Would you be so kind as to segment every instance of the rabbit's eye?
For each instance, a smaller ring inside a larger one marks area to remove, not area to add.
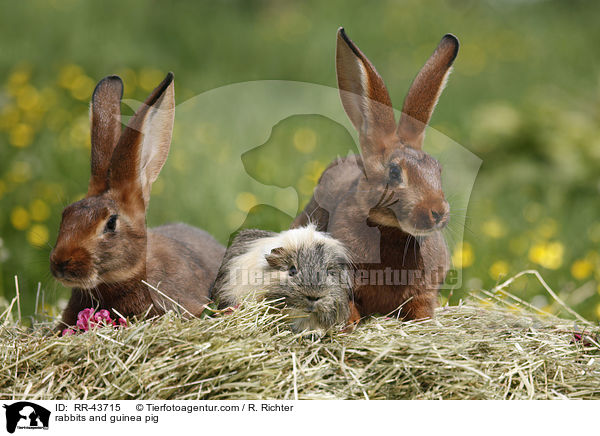
[[[400,182],[402,178],[402,172],[400,168],[396,165],[391,165],[389,171],[389,177],[391,181]]]
[[[116,229],[116,227],[118,215],[112,215],[107,222],[104,231],[104,233],[110,232],[114,232]]]
[[[292,265],[292,267],[291,265],[288,271],[289,275],[289,276],[293,277],[294,276],[298,273],[296,266]]]

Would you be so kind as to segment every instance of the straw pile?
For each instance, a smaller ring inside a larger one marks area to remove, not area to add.
[[[132,323],[127,329],[104,328],[65,338],[47,337],[41,324],[29,330],[17,324],[6,314],[0,333],[0,397],[6,399],[364,399],[521,399],[600,398],[600,328],[536,313],[499,288],[475,297],[461,305],[440,308],[434,320],[411,322],[375,317],[364,322],[352,333],[333,332],[321,337],[294,334],[287,330],[280,314],[273,313],[263,304],[246,304],[231,314],[187,321],[171,312],[157,320]]]

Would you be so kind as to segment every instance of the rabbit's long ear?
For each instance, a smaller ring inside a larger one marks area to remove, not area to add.
[[[443,38],[434,52],[413,81],[403,105],[402,114],[398,127],[398,135],[402,141],[414,148],[421,148],[424,140],[425,130],[437,102],[444,87],[459,48],[458,39],[453,35],[447,33]]]
[[[87,195],[92,196],[100,194],[108,188],[108,171],[112,155],[121,133],[121,113],[120,108],[123,91],[123,84],[119,76],[108,76],[98,83],[93,94],[90,108],[91,128],[91,176]]]
[[[384,142],[373,140],[375,138],[393,134],[396,129],[396,124],[389,94],[381,77],[368,59],[348,37],[342,27],[337,32],[336,66],[338,85],[343,106],[352,123],[361,136],[361,146],[366,153],[381,152]]]
[[[112,156],[109,181],[110,189],[118,193],[122,202],[127,205],[137,205],[139,200],[143,200],[143,209],[147,206],[150,195],[151,185],[155,181],[167,158],[171,141],[174,119],[175,107],[173,73],[168,73],[166,77],[136,112],[123,132]]]

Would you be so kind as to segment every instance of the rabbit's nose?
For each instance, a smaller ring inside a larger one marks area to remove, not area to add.
[[[445,213],[432,210],[431,213],[432,217],[436,224],[440,224],[439,223],[442,219]]]
[[[55,277],[60,278],[64,278],[65,274],[65,271],[72,259],[70,258],[65,260],[61,260],[51,259],[51,270]]]
[[[439,225],[446,217],[449,211],[449,207],[448,202],[444,201],[437,206],[430,209],[431,222],[435,225]]]

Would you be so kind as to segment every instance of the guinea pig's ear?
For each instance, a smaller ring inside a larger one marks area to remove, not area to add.
[[[283,270],[288,268],[287,261],[287,257],[285,249],[282,247],[278,247],[271,250],[270,254],[265,255],[265,258],[270,266],[275,269]]]
[[[91,131],[91,176],[87,193],[88,197],[100,194],[108,188],[107,176],[112,154],[121,134],[121,113],[120,108],[123,91],[123,84],[119,76],[108,76],[101,80],[94,90],[90,107]]]
[[[143,209],[147,207],[149,201],[151,185],[155,181],[167,158],[171,142],[174,119],[175,108],[173,74],[169,73],[166,77],[151,94],[134,115],[123,132],[113,154],[110,169],[110,189],[115,191],[124,205],[132,205],[136,203],[138,198],[143,199]]]

